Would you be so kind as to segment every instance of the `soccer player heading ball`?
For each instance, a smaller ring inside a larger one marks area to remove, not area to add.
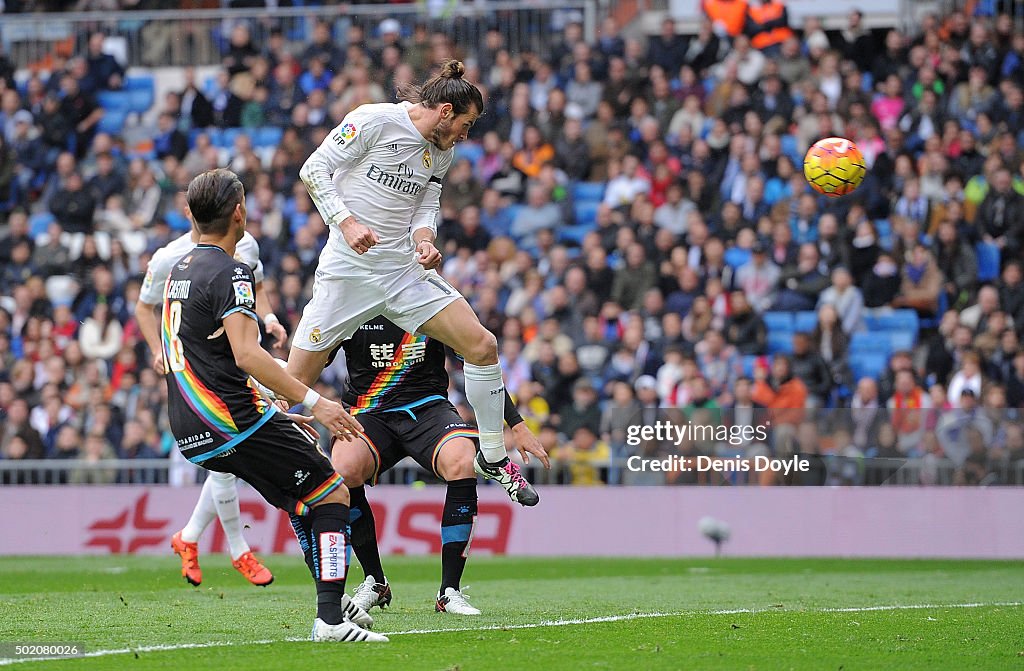
[[[317,268],[311,301],[304,309],[288,360],[288,372],[307,384],[313,384],[326,364],[330,352],[366,322],[382,314],[406,332],[422,334],[446,344],[464,357],[466,397],[475,412],[479,430],[480,452],[474,468],[486,478],[498,481],[515,501],[532,506],[538,495],[507,456],[502,434],[505,393],[495,337],[483,327],[465,299],[435,271],[442,259],[435,245],[442,179],[453,162],[454,144],[465,139],[476,119],[483,113],[483,99],[477,87],[463,79],[464,64],[451,59],[442,65],[440,73],[421,86],[402,91],[404,103],[362,105],[347,115],[304,164],[299,174],[330,231]],[[408,354],[404,348],[391,353],[395,364]]]

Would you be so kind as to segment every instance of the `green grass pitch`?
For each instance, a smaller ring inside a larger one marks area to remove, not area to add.
[[[396,598],[392,610],[374,612],[377,632],[395,633],[390,644],[312,644],[306,640],[313,616],[315,596],[300,556],[266,557],[277,578],[266,590],[249,586],[222,555],[203,555],[204,584],[194,589],[181,580],[176,557],[0,558],[0,642],[82,642],[96,657],[11,664],[10,669],[253,669],[339,668],[357,670],[619,669],[1024,669],[1024,566],[1021,562],[738,559],[699,559],[471,558],[464,582],[482,617],[460,618],[432,612],[439,571],[438,557],[384,559]],[[362,577],[358,568],[353,568],[350,584]]]

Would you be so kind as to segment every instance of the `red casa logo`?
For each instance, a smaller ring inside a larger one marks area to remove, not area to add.
[[[171,520],[167,518],[152,518],[147,515],[148,492],[139,497],[135,503],[113,517],[96,521],[87,528],[93,534],[85,545],[89,547],[105,548],[112,553],[134,553],[141,548],[162,545],[168,540],[165,528]]]

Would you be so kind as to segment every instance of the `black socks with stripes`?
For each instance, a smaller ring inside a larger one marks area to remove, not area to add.
[[[475,477],[449,481],[447,485],[447,492],[443,510],[441,526],[442,551],[442,579],[440,592],[442,597],[446,588],[451,587],[458,590],[469,552],[474,523],[477,513],[477,481]]]
[[[290,515],[294,531],[316,585],[317,595],[317,617],[329,625],[341,624],[343,618],[341,599],[344,594],[348,562],[348,534],[349,506],[338,503],[329,503],[312,508],[307,516]]]

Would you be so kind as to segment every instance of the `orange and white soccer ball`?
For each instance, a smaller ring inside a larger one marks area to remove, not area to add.
[[[815,191],[830,197],[839,197],[853,192],[863,180],[866,172],[865,162],[862,153],[852,141],[844,138],[832,137],[820,140],[810,147],[804,159],[804,176]]]

